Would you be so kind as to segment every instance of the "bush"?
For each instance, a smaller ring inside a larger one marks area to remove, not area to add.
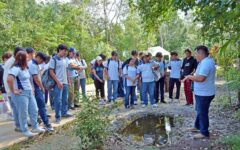
[[[108,116],[111,110],[110,109],[105,107],[99,108],[98,105],[98,100],[92,100],[88,98],[86,98],[83,102],[83,106],[82,110],[77,117],[76,121],[75,134],[81,139],[80,142],[80,148],[83,149],[101,149],[107,136],[108,136],[109,132],[107,128],[109,121]]]
[[[226,137],[223,141],[224,141],[224,144],[228,145],[229,149],[234,150],[239,150],[240,148],[240,135],[234,135]]]

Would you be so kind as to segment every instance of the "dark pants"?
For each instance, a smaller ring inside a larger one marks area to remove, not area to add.
[[[179,99],[180,95],[180,90],[181,84],[180,79],[172,78],[170,78],[169,85],[169,98],[172,99],[173,99],[173,93],[174,85],[176,84],[177,89],[176,93],[176,97],[174,98]]]
[[[125,96],[124,87],[124,79],[121,77],[120,77],[118,85],[118,97],[124,97]]]
[[[134,105],[134,101],[136,100],[136,86],[126,86],[126,90],[125,101],[125,107],[127,108],[129,105],[129,98],[131,95],[130,104],[131,106]]]
[[[104,81],[103,83],[96,79],[95,78],[94,83],[96,91],[96,97],[99,98],[99,93],[100,91],[101,98],[105,98],[104,85]]]
[[[48,120],[46,108],[45,103],[44,94],[39,88],[35,88],[35,98],[37,103],[39,114],[44,124],[47,125],[49,124],[49,120]]]
[[[202,134],[206,136],[209,136],[209,130],[208,132],[209,124],[209,118],[208,114],[211,101],[213,100],[215,96],[201,96],[195,95],[196,103],[196,110],[197,114],[195,122],[195,128],[199,129],[201,133]]]
[[[188,79],[188,81],[187,79],[184,83],[184,90],[187,104],[193,104],[193,94],[191,89],[192,81]]]
[[[155,82],[155,99],[157,104],[159,101],[159,92],[160,90],[161,98],[161,102],[165,101],[164,100],[164,85],[165,77],[160,78],[158,81]]]
[[[48,99],[48,94],[49,94],[47,89],[45,89],[45,96],[44,94],[45,98],[45,102],[47,105]]]

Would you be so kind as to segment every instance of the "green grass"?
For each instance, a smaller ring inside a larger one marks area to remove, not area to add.
[[[223,140],[224,144],[226,144],[230,150],[240,150],[240,135],[232,135],[227,137]]]

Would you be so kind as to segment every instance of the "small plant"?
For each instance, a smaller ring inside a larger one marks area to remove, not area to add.
[[[240,110],[239,108],[237,112],[236,110],[235,117],[236,119],[240,121]]]
[[[226,137],[223,141],[224,144],[228,145],[229,149],[234,150],[239,150],[240,148],[240,135],[233,135]]]
[[[105,140],[109,133],[108,129],[107,129],[109,122],[108,116],[111,111],[109,108],[103,107],[102,108],[98,107],[98,100],[92,99],[94,100],[92,100],[88,98],[83,100],[83,106],[82,110],[77,117],[76,124],[75,133],[79,138],[80,136],[80,148],[83,149],[101,149],[103,145]]]
[[[222,95],[220,97],[219,95],[216,99],[216,103],[224,107],[225,108],[231,107],[230,106],[231,104],[230,103],[227,97],[228,96]]]

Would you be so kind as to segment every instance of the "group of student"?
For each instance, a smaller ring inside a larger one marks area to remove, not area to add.
[[[197,60],[192,56],[192,52],[188,49],[183,52],[185,52],[186,58],[182,61],[178,58],[178,54],[176,52],[172,52],[170,61],[166,63],[163,56],[161,52],[158,52],[154,59],[151,53],[142,52],[138,53],[135,49],[131,53],[132,57],[123,62],[119,60],[117,52],[113,51],[110,58],[106,60],[106,55],[101,54],[91,61],[90,67],[94,82],[96,90],[96,96],[99,97],[99,91],[101,95],[101,103],[106,103],[104,88],[104,79],[107,79],[107,84],[108,102],[115,101],[119,95],[125,95],[125,101],[124,106],[127,108],[133,108],[136,103],[137,99],[137,90],[140,94],[140,99],[142,103],[142,107],[146,107],[148,104],[148,96],[152,107],[157,107],[157,103],[167,103],[164,99],[164,87],[167,68],[170,70],[169,91],[169,99],[173,102],[173,93],[175,83],[176,85],[176,95],[175,99],[179,100],[180,96],[181,79],[188,75],[194,74],[197,66]],[[187,101],[186,105],[193,105],[193,96],[191,88],[192,84],[191,80],[184,80],[184,89]],[[125,94],[120,94],[123,92]]]
[[[165,62],[162,53],[157,53],[154,59],[151,54],[152,53],[142,52],[138,53],[135,49],[131,53],[132,57],[123,62],[119,60],[117,52],[113,51],[110,58],[106,60],[106,57],[102,54],[96,57],[91,63],[90,71],[92,74],[96,90],[96,96],[99,97],[99,91],[101,94],[100,102],[104,104],[106,103],[104,92],[104,79],[107,79],[107,84],[108,102],[115,101],[118,96],[125,95],[125,101],[124,105],[126,109],[130,108],[134,108],[135,103],[137,100],[136,91],[138,90],[140,94],[140,98],[143,108],[149,104],[148,99],[149,97],[152,108],[156,108],[159,102],[166,103],[164,93],[164,86],[166,75],[166,70],[170,69],[169,82],[169,98],[171,102],[175,99],[180,100],[180,91],[181,83],[184,83],[184,90],[187,106],[193,105],[193,92],[195,96],[195,101],[196,119],[193,127],[188,130],[195,133],[194,138],[196,139],[209,138],[209,119],[208,114],[211,101],[215,98],[215,77],[216,69],[214,60],[209,55],[209,51],[207,47],[203,45],[200,45],[195,48],[196,57],[194,58],[190,49],[186,49],[184,52],[186,56],[183,61],[178,58],[178,53],[174,52],[171,53],[171,57],[169,62]],[[176,84],[176,96],[173,98],[173,91]]]
[[[48,56],[42,52],[37,52],[35,55],[35,50],[32,48],[25,49],[20,47],[15,48],[13,55],[8,52],[4,53],[2,57],[3,63],[0,70],[0,81],[1,92],[5,99],[9,99],[10,105],[12,110],[12,114],[15,124],[15,131],[22,132],[25,136],[30,137],[36,133],[48,131],[50,132],[54,130],[49,120],[50,115],[47,114],[46,105],[49,97],[52,109],[55,110],[55,123],[60,123],[62,117],[68,118],[73,116],[67,111],[79,106],[79,98],[75,97],[78,95],[79,88],[81,87],[83,96],[86,96],[85,85],[86,87],[86,79],[85,70],[87,67],[85,60],[81,59],[80,53],[73,48],[69,48],[61,43],[57,48],[57,53],[52,56],[53,57]],[[54,81],[54,86],[51,88],[47,88],[42,81],[44,74],[51,77]],[[44,128],[40,128],[38,122],[38,115],[44,124]],[[28,127],[30,118],[31,127],[33,128],[31,132]]]
[[[165,99],[164,90],[167,69],[170,69],[169,90],[169,98],[172,103],[174,99],[180,100],[180,92],[181,82],[184,82],[184,89],[186,100],[186,105],[193,105],[193,90],[195,95],[197,116],[195,126],[192,130],[200,130],[201,135],[196,136],[200,138],[209,136],[208,127],[208,110],[211,102],[215,94],[215,88],[214,84],[215,78],[215,62],[208,56],[209,52],[207,46],[198,46],[196,49],[196,60],[192,55],[191,50],[187,49],[184,52],[186,56],[183,61],[178,58],[178,53],[172,51],[170,61],[165,62],[163,54],[159,52],[153,57],[151,53],[133,50],[130,58],[123,62],[120,60],[116,51],[112,51],[111,57],[107,59],[105,55],[101,54],[91,61],[89,68],[90,76],[94,81],[96,96],[100,101],[100,105],[110,102],[115,102],[118,97],[124,97],[124,105],[126,109],[133,108],[137,103],[137,90],[140,94],[140,98],[143,109],[150,102],[152,108],[158,107],[158,103],[166,103]],[[2,56],[3,64],[0,68],[0,82],[1,92],[10,103],[15,124],[15,131],[22,132],[25,136],[30,137],[36,133],[54,130],[48,119],[49,116],[46,109],[46,104],[49,98],[52,109],[55,110],[55,122],[60,124],[61,118],[67,118],[73,116],[69,113],[69,109],[74,109],[80,106],[79,99],[79,89],[81,88],[82,97],[86,97],[86,73],[85,71],[88,67],[86,62],[75,48],[69,48],[63,44],[59,44],[56,53],[52,57],[48,56],[42,52],[35,53],[34,48],[26,48],[16,47],[13,54],[7,52]],[[38,116],[40,116],[44,124],[44,128],[40,128],[38,122]],[[28,127],[28,118],[30,118],[32,129],[31,132]],[[53,85],[46,84],[49,82],[43,82],[49,78],[52,80]],[[107,99],[105,95],[105,81],[107,81]],[[173,91],[176,84],[176,96],[173,98]]]

